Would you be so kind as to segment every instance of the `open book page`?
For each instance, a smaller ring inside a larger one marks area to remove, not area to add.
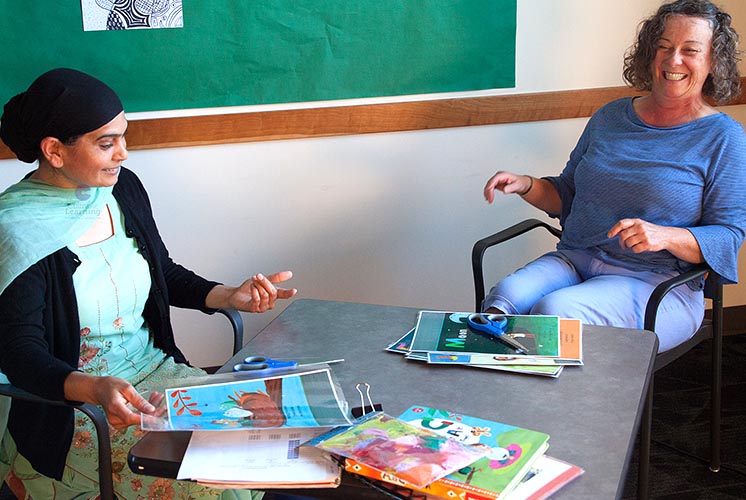
[[[219,432],[198,431],[193,433],[178,474],[178,479],[190,479],[208,483],[225,483],[227,487],[241,483],[245,487],[281,487],[286,484],[290,487],[307,486],[317,484],[328,486],[338,484],[340,477],[340,467],[329,459],[323,451],[312,447],[301,447],[300,444],[329,429],[301,429],[280,428],[272,429]]]

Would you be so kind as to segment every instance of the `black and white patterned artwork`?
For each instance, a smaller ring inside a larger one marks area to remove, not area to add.
[[[83,23],[84,31],[118,30],[164,28],[183,28],[182,0],[81,0]]]

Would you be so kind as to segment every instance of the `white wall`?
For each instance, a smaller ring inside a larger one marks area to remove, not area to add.
[[[515,197],[501,198],[491,207],[482,200],[482,185],[495,170],[505,168],[541,176],[559,172],[587,119],[558,121],[383,134],[132,152],[126,165],[138,173],[149,190],[164,239],[175,259],[208,277],[234,284],[252,273],[291,269],[296,273],[291,285],[300,289],[298,297],[343,300],[439,309],[469,310],[474,306],[469,254],[474,240],[526,217],[542,215]],[[640,19],[658,8],[659,0],[518,0],[517,86],[513,93],[621,85],[621,60]],[[176,313],[175,324],[181,344],[195,364],[219,365],[229,352],[229,338],[206,342],[217,322],[198,313]],[[549,240],[531,237],[488,260],[493,278],[506,274],[539,252],[549,249]],[[0,161],[0,188],[11,184],[32,168],[18,161]],[[244,315],[248,340],[273,318],[285,305],[265,315]],[[740,0],[720,2],[735,17],[737,30],[746,36],[746,5]],[[746,285],[729,287],[728,302],[746,304]],[[746,121],[746,106],[725,108],[742,122]]]

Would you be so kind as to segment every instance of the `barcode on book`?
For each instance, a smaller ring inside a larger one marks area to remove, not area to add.
[[[300,440],[296,439],[288,439],[288,448],[287,459],[295,459],[299,458],[299,452]]]

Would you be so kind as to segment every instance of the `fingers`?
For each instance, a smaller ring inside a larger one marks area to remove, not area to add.
[[[294,288],[292,289],[277,288],[277,298],[280,299],[288,299],[292,297],[297,293],[297,289]]]
[[[140,412],[150,414],[155,412],[155,406],[138,393],[136,389],[125,380],[114,377],[99,377],[96,381],[96,392],[98,401],[103,408],[111,425],[119,430],[132,425],[140,425]]]
[[[272,283],[280,283],[292,279],[293,275],[292,271],[282,271],[270,275],[266,278]]]
[[[619,221],[611,228],[607,234],[608,238],[612,238],[620,234],[622,231],[635,225],[636,222],[639,222],[639,219],[623,219]]]
[[[504,194],[519,193],[525,192],[530,187],[526,183],[531,181],[528,177],[514,174],[510,172],[499,171],[488,180],[484,188],[483,194],[487,202],[491,204],[494,200],[494,194],[496,190],[502,191]]]
[[[277,299],[287,299],[293,296],[297,293],[297,289],[290,289],[278,288],[273,285],[276,283],[281,283],[292,278],[293,275],[291,271],[282,271],[271,275],[267,277],[259,273],[248,280],[251,297],[251,303],[249,307],[249,312],[264,312],[270,309],[274,308]]]
[[[263,312],[274,307],[274,304],[277,298],[277,290],[269,279],[261,274],[257,274],[251,278],[251,282],[252,298],[254,303],[257,307],[259,312]]]
[[[483,193],[486,201],[491,204],[494,200],[494,194],[495,190],[502,190],[506,182],[505,172],[499,171],[488,180],[484,188]]]
[[[621,219],[608,232],[608,238],[618,237],[621,248],[631,249],[634,253],[639,253],[658,250],[660,245],[656,242],[660,239],[660,230],[659,226],[653,225],[641,219]]]
[[[155,405],[138,393],[134,387],[130,386],[128,390],[123,395],[130,405],[138,411],[143,413],[150,414],[154,413],[156,409]]]
[[[295,288],[289,289],[276,287],[275,284],[285,282],[293,277],[293,273],[289,271],[283,271],[266,276],[260,273],[253,276],[248,279],[238,288],[230,289],[229,294],[225,299],[230,307],[246,312],[259,313],[266,311],[275,307],[277,299],[287,299],[293,296],[298,292]]]

